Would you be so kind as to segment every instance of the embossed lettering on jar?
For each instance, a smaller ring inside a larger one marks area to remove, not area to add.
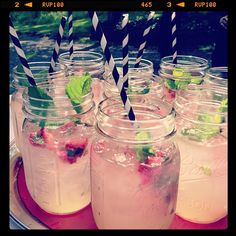
[[[227,215],[227,118],[227,107],[228,101],[227,94],[227,90],[223,88],[207,88],[200,90],[198,89],[179,91],[174,105],[177,113],[176,121],[177,125],[177,131],[176,140],[180,150],[181,158],[180,178],[176,213],[187,220],[197,223],[212,223],[222,218]]]

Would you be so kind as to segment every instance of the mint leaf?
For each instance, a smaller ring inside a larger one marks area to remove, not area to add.
[[[200,85],[203,81],[204,80],[200,77],[195,77],[191,76],[190,79],[191,77],[191,83],[198,85]]]
[[[202,166],[198,168],[201,170],[202,170],[205,175],[210,176],[212,175],[212,171],[210,167],[206,166]]]
[[[47,110],[46,109],[50,106],[54,106],[52,97],[51,97],[44,92],[45,91],[38,87],[33,86],[35,87],[28,87],[28,93],[30,105],[34,107],[40,108],[42,108],[38,110],[34,110],[34,114],[39,115],[37,116],[42,116],[46,118],[47,114]],[[39,127],[44,127],[45,125],[45,120],[41,120],[39,125],[41,126]],[[36,99],[40,99],[41,100],[36,100]],[[33,98],[35,99],[32,99]],[[44,100],[46,101],[43,101]]]
[[[224,117],[219,114],[201,114],[198,116],[198,120],[201,121],[208,123],[214,123],[219,124],[224,122]]]
[[[136,153],[136,157],[141,163],[145,163],[145,162],[149,155],[150,156],[155,156],[155,153],[152,146],[148,145],[147,145],[140,147],[140,146],[135,148]],[[139,141],[143,141],[151,138],[150,134],[147,132],[138,132],[137,134],[136,132],[135,140]]]
[[[189,83],[190,85],[190,81],[185,80],[175,79],[175,83],[176,87],[177,90],[186,88]]]
[[[176,90],[177,88],[177,87],[174,80],[172,79],[166,79],[166,85],[168,88]]]
[[[70,100],[76,112],[79,113],[81,112],[81,108],[82,107],[78,106],[82,101],[82,97],[87,94],[90,90],[92,81],[90,74],[86,73],[86,74],[75,76],[71,76],[69,77],[70,81],[66,86],[66,93]]]
[[[130,94],[147,94],[150,90],[150,88],[146,88],[140,91],[134,91],[130,88],[128,88],[127,93]]]
[[[227,112],[228,100],[227,98],[223,100],[222,101],[218,110],[220,111],[218,112]]]
[[[200,126],[199,127],[193,128],[186,128],[181,131],[181,134],[189,137],[189,139],[200,142],[205,141],[219,134],[220,133],[220,129],[218,127]]]
[[[18,64],[16,70],[16,71],[20,73],[24,73],[24,70],[22,65],[20,64]]]
[[[30,87],[30,84],[27,79],[22,79],[24,80],[20,79],[18,83],[20,86],[26,87]]]

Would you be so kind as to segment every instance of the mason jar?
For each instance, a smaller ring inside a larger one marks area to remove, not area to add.
[[[210,87],[220,87],[227,88],[228,84],[228,67],[211,67],[213,68],[209,68],[206,73],[205,79],[204,79],[207,86]]]
[[[197,89],[193,90],[178,91],[174,107],[177,113],[176,120],[177,130],[176,141],[180,149],[181,161],[177,206],[176,213],[183,218],[189,221],[196,223],[206,224],[215,222],[227,215],[227,125],[227,102],[227,90],[220,88],[217,90],[214,88],[205,88],[201,90]]]
[[[90,179],[90,154],[91,138],[94,133],[94,111],[95,105],[93,101],[93,95],[90,88],[90,92],[78,98],[80,102],[76,103],[70,101],[65,91],[65,84],[61,85],[52,85],[39,86],[44,95],[44,99],[33,96],[32,88],[26,88],[23,94],[23,111],[26,117],[24,121],[23,129],[22,155],[27,187],[32,198],[38,204],[40,208],[49,213],[56,214],[67,214],[75,212],[85,207],[91,202]]]
[[[167,56],[161,59],[160,68],[158,73],[160,77],[164,79],[164,92],[166,101],[173,104],[176,95],[176,91],[183,90],[187,88],[189,84],[193,84],[197,85],[202,86],[208,65],[208,60],[198,57],[185,55],[177,55],[177,64],[173,63],[173,56]]]
[[[12,120],[14,136],[16,145],[19,151],[21,151],[20,144],[22,128],[24,117],[22,110],[23,101],[22,96],[23,90],[30,85],[21,65],[13,67],[13,80],[12,84],[16,91],[12,94],[11,101],[11,120]],[[36,84],[39,84],[45,82],[50,82],[55,79],[57,80],[65,79],[67,72],[66,66],[62,65],[56,64],[54,72],[48,73],[50,62],[30,62],[29,65],[34,76]]]
[[[69,52],[67,52],[60,54],[58,59],[60,64],[66,65],[68,67],[69,73],[70,76],[74,76],[81,75],[88,72],[93,79],[92,86],[92,91],[94,95],[94,100],[96,105],[102,100],[102,96],[103,90],[102,82],[104,70],[104,64],[103,55],[99,53],[90,51],[81,51],[75,50],[73,53],[73,57],[70,56]]]
[[[175,214],[176,203],[180,162],[179,150],[173,139],[176,132],[174,117],[174,112],[170,105],[157,98],[143,100],[139,103],[141,95],[129,95],[136,117],[136,122],[131,122],[128,118],[119,97],[110,97],[101,102],[96,117],[96,134],[93,140],[91,150],[91,176],[92,208],[94,219],[99,229],[165,229],[169,227]]]
[[[137,58],[129,58],[128,81],[128,89],[126,89],[126,94],[155,94],[159,97],[162,97],[163,93],[162,85],[160,86],[162,82],[157,76],[153,74],[153,63],[148,60],[142,59],[138,68],[134,67]],[[105,68],[104,79],[104,93],[103,95],[104,99],[108,97],[115,96],[119,96],[119,91],[112,76],[112,74],[108,66],[106,64]],[[123,58],[114,58],[115,63],[118,71],[123,82],[124,82],[123,77]]]

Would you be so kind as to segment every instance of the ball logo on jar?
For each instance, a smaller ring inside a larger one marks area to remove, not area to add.
[[[182,156],[181,163],[181,168],[180,173],[182,180],[192,180],[205,179],[211,177],[220,177],[225,175],[227,171],[227,162],[224,158],[220,158],[212,160],[203,160],[205,159],[199,160],[195,160],[190,154],[188,155]]]

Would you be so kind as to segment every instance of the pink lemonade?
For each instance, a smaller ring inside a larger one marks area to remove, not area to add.
[[[35,88],[28,88],[23,95],[24,103],[23,110],[26,117],[23,126],[23,138],[22,153],[27,187],[34,201],[44,210],[49,213],[56,214],[67,214],[75,212],[87,206],[91,201],[90,178],[90,153],[91,139],[94,133],[94,109],[95,105],[92,99],[93,97],[90,86],[85,88],[84,84],[91,84],[91,76],[82,76],[79,78],[72,79],[67,84],[63,83],[60,85],[51,84]],[[78,95],[75,98],[74,93]]]
[[[206,143],[199,143],[195,141],[188,140],[188,138],[184,138],[180,133],[175,137],[180,150],[181,160],[180,176],[178,197],[176,213],[187,220],[198,223],[210,223],[215,222],[227,215],[227,164],[227,139],[223,135],[219,135]]]
[[[227,160],[228,156],[227,149],[227,106],[228,102],[227,95],[227,90],[223,89],[209,88],[199,90],[194,88],[178,93],[174,106],[177,113],[176,120],[177,130],[176,141],[180,150],[181,162],[179,186],[176,213],[184,219],[197,223],[212,223],[226,216],[228,211],[227,206]]]
[[[93,146],[91,150],[91,162],[92,170],[91,168],[92,204],[93,214],[98,228],[103,229],[165,229],[169,227],[174,217],[176,203],[178,182],[178,163],[167,163],[163,166],[154,167],[150,165],[142,165],[138,163],[134,154],[132,154],[132,149],[126,148],[125,153],[117,151],[116,145],[112,146],[101,139],[97,146]],[[99,145],[103,145],[105,151],[101,152]],[[155,161],[161,161],[161,157],[157,156]],[[114,160],[110,160],[112,156]]]
[[[171,138],[164,138],[167,133],[173,132],[174,126],[174,118],[172,113],[165,114],[172,111],[167,109],[163,111],[166,104],[158,99],[155,100],[160,110],[150,103],[150,98],[142,97],[141,102],[138,95],[132,95],[131,99],[133,107],[141,103],[142,109],[147,109],[145,114],[141,110],[136,110],[136,115],[138,122],[139,129],[135,129],[128,119],[124,116],[122,103],[114,98],[108,98],[101,103],[97,115],[97,120],[96,135],[93,140],[91,148],[91,180],[92,208],[95,221],[99,229],[167,229],[170,225],[174,216],[177,196],[179,167],[179,152],[177,147]],[[166,126],[162,126],[162,122],[166,122]],[[160,116],[164,118],[159,120]]]
[[[23,149],[22,149],[27,188],[35,202],[44,210],[50,213],[57,214],[63,214],[76,212],[89,204],[91,199],[90,194],[90,156],[89,151],[91,135],[92,133],[90,129],[85,127],[82,125],[74,125],[73,123],[69,123],[58,128],[46,128],[35,130],[36,126],[31,126],[27,127],[27,132],[24,132],[23,137]],[[37,143],[35,140],[40,138],[41,137],[45,140],[44,144]]]

